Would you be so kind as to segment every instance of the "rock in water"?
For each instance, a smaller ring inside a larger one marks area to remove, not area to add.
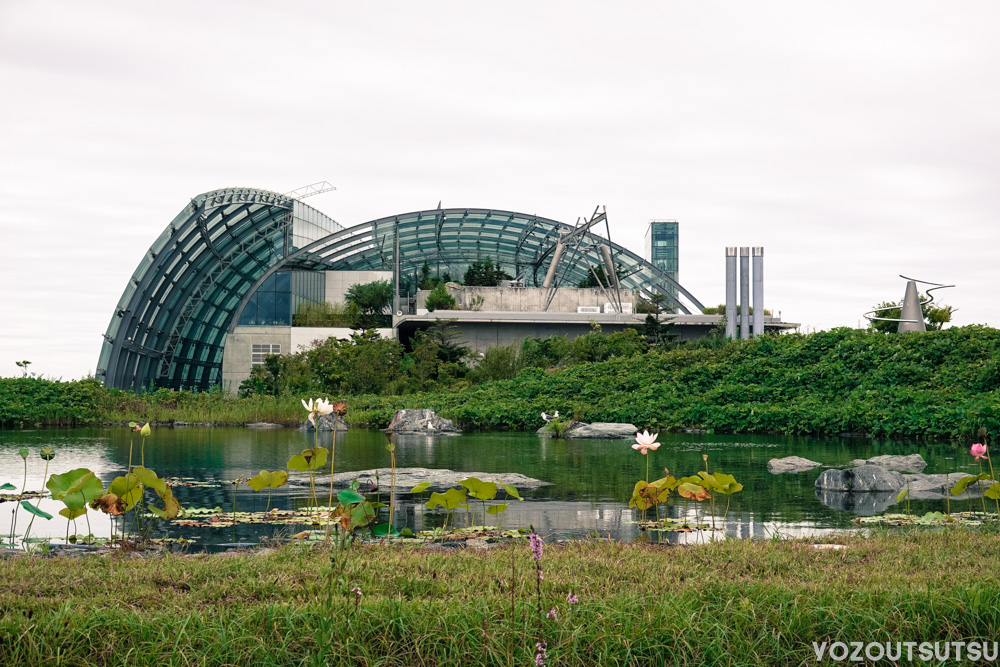
[[[900,472],[920,473],[928,464],[919,453],[911,455],[886,455],[878,456],[868,459],[866,463],[869,465],[878,465],[888,469]]]
[[[771,459],[767,464],[768,471],[773,474],[792,473],[797,473],[806,471],[821,465],[820,463],[796,456],[790,456],[778,459]]]
[[[844,470],[830,469],[825,471],[820,475],[815,484],[816,489],[846,492],[860,493],[898,491],[905,486],[905,480],[901,474],[876,465],[864,465],[859,467]]]
[[[454,434],[460,433],[451,420],[439,417],[433,410],[427,409],[416,410],[412,409],[397,410],[386,431],[396,433],[417,433],[433,435]]]
[[[321,415],[316,418],[318,427],[313,426],[312,422],[306,420],[299,426],[299,430],[307,432],[312,432],[318,428],[319,431],[333,431],[334,427],[334,419],[336,419],[337,429],[338,432],[346,431],[348,427],[347,423],[339,416],[331,413],[327,415]]]
[[[636,427],[632,424],[610,423],[602,423],[582,424],[571,429],[567,429],[563,437],[572,438],[613,439],[630,438],[634,437],[637,431]]]

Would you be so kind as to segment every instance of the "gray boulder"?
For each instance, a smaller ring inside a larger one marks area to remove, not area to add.
[[[797,456],[791,456],[778,459],[771,459],[767,464],[768,471],[773,474],[792,473],[797,473],[810,470],[822,464]]]
[[[832,469],[826,470],[820,475],[815,484],[816,489],[832,491],[859,493],[884,492],[898,491],[905,486],[905,480],[901,474],[876,465],[864,465],[859,467],[844,470]]]
[[[336,418],[337,431],[339,432],[348,430],[348,424],[339,416],[332,413],[327,415],[320,415],[316,417],[317,426],[308,420],[305,421],[300,425],[298,430],[306,432],[312,432],[318,429],[321,432],[334,430],[334,421]]]
[[[834,509],[848,512],[860,516],[874,516],[882,514],[896,502],[897,493],[893,491],[884,491],[864,493],[856,493],[844,491],[835,491],[817,488],[816,493],[817,498],[825,505]]]
[[[609,423],[602,423],[581,424],[565,431],[565,438],[612,439],[632,438],[636,434],[637,430],[633,424]]]
[[[455,427],[452,421],[438,416],[433,410],[427,409],[416,410],[412,409],[397,410],[386,431],[394,433],[419,433],[427,435],[441,435],[457,434],[461,431]]]
[[[914,499],[933,499],[937,500],[949,497],[953,500],[965,500],[979,497],[995,482],[983,481],[981,488],[979,484],[971,484],[966,491],[958,496],[950,495],[951,488],[965,475],[961,473],[943,474],[904,474],[905,485],[910,489],[909,498]]]
[[[878,465],[890,470],[901,472],[918,473],[922,471],[928,464],[919,453],[909,455],[884,455],[871,458],[866,461],[857,460],[852,462],[853,466],[868,465]]]

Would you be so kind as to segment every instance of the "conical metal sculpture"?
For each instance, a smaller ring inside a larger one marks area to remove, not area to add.
[[[926,331],[926,327],[921,307],[920,299],[915,280],[908,280],[901,308],[901,313],[897,329],[898,333],[916,331],[922,332]]]

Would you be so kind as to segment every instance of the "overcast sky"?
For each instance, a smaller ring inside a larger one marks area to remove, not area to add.
[[[339,189],[305,201],[346,225],[434,206],[495,208],[532,213],[571,223],[605,204],[615,240],[641,254],[647,222],[655,218],[680,220],[680,282],[706,305],[723,302],[725,245],[765,246],[765,305],[806,330],[857,325],[873,304],[903,297],[901,274],[958,286],[936,294],[957,309],[953,322],[998,325],[1000,167],[1000,2],[503,2],[59,2],[0,0],[0,376],[20,374],[14,360],[32,360],[31,371],[70,380],[93,372],[111,313],[144,251],[193,195],[223,187],[250,186],[283,192],[324,179]]]

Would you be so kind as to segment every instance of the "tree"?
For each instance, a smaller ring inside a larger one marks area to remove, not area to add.
[[[455,298],[447,293],[444,284],[438,284],[433,289],[426,299],[425,306],[428,311],[432,312],[436,310],[455,310],[457,305]]]
[[[15,363],[18,367],[22,369],[23,375],[21,376],[25,378],[28,376],[28,372],[27,368],[32,362],[28,360],[24,360],[22,361],[16,361]]]
[[[485,260],[478,260],[472,263],[464,274],[463,281],[464,285],[469,286],[486,286],[495,287],[499,285],[501,280],[510,279],[510,276],[503,272],[501,265],[498,263],[494,265],[491,258],[487,257]]]
[[[645,302],[647,315],[644,321],[642,331],[649,345],[657,345],[671,341],[675,336],[670,333],[673,327],[673,323],[667,324],[662,324],[660,318],[664,310],[663,305],[667,298],[666,295],[655,293]]]
[[[577,286],[580,288],[595,288],[603,286],[608,288],[609,284],[603,265],[594,265],[588,273],[585,279],[581,280]],[[615,270],[617,276],[619,280],[622,278],[623,268],[621,264],[617,264]],[[596,274],[597,278],[595,281],[594,274]]]
[[[345,300],[350,304],[356,305],[360,312],[358,320],[358,328],[370,329],[385,324],[383,314],[392,305],[393,291],[392,285],[386,279],[368,283],[351,285],[345,295]]]
[[[935,331],[943,329],[944,325],[952,320],[953,307],[943,304],[935,306],[929,302],[921,304],[921,309],[927,331]],[[873,308],[875,317],[889,318],[898,320],[901,316],[902,301],[896,302],[883,302]],[[895,333],[898,329],[898,321],[872,320],[869,324],[869,330],[882,333]]]

